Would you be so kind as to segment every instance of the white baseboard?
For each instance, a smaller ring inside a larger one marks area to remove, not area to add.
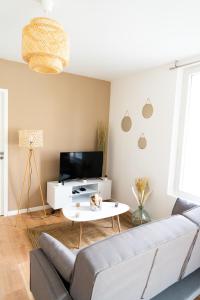
[[[35,207],[29,208],[29,211],[33,212],[38,211],[39,211],[43,210],[43,206],[39,206]],[[7,212],[7,216],[13,216],[18,214],[18,210],[12,210]],[[27,213],[27,209],[26,208],[24,209],[20,209],[19,213],[21,214],[26,213]],[[49,209],[50,207],[49,205],[45,205],[45,209]]]

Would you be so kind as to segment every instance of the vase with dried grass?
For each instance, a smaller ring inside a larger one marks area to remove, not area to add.
[[[103,153],[103,174],[106,174],[106,149],[107,143],[108,129],[107,124],[104,123],[99,121],[97,124],[97,151],[102,151]]]
[[[149,185],[148,179],[145,177],[141,177],[143,178],[136,178],[135,182],[135,186],[133,183],[132,187],[132,191],[135,198],[138,204],[138,209],[133,212],[132,215],[132,222],[134,226],[137,226],[151,221],[151,219],[148,213],[144,208],[144,206],[152,191],[150,190]]]
[[[106,148],[107,136],[107,125],[102,122],[98,122],[97,127],[97,149],[98,151],[102,151],[104,152]]]

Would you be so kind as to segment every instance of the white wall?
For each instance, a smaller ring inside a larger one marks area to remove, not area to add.
[[[145,207],[153,218],[157,218],[164,217],[170,214],[175,200],[173,197],[167,195],[167,191],[171,143],[173,116],[173,112],[175,100],[177,75],[177,71],[169,71],[169,66],[163,66],[161,67],[141,72],[130,77],[119,79],[112,81],[111,86],[110,121],[108,164],[108,174],[113,181],[113,199],[129,204],[134,210],[137,206],[136,202],[131,192],[131,185],[134,181],[136,177],[145,176],[149,178],[153,192],[151,197]],[[133,126],[130,132],[126,133],[121,130],[121,121],[127,109],[133,120]],[[149,97],[154,107],[154,115],[149,119],[142,118],[142,108],[147,98]],[[147,139],[147,148],[143,150],[138,149],[137,142],[141,133],[144,133]]]

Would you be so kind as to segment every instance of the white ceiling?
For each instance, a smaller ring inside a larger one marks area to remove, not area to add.
[[[200,54],[200,0],[55,0],[55,4],[54,9],[50,16],[60,22],[68,33],[70,37],[70,47],[71,51],[70,66],[65,70],[68,72],[108,80],[127,75],[135,71],[171,62],[174,60]],[[21,56],[21,32],[23,27],[28,23],[31,18],[43,15],[43,12],[38,2],[34,0],[0,0],[0,58],[18,61],[22,61]]]

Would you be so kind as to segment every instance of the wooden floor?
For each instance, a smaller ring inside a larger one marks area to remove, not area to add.
[[[0,217],[0,300],[34,300],[29,290],[29,251],[33,248],[27,236],[26,231],[27,227],[33,227],[38,226],[42,224],[50,224],[58,222],[64,221],[63,217],[51,216],[43,220],[39,219],[38,217],[38,213],[34,213],[34,217],[37,217],[36,219],[31,218],[29,215],[25,214],[19,216],[5,217]],[[15,225],[17,220],[17,226]]]
[[[18,216],[6,217],[0,217],[0,300],[33,300],[32,296],[29,289],[29,252],[32,248],[30,241],[27,234],[27,228],[34,227],[41,225],[46,225],[55,223],[66,222],[66,218],[59,214],[51,215],[44,219],[39,218],[40,214],[39,212],[32,214],[32,218],[29,214],[22,214]],[[124,222],[126,225],[127,219],[125,216]],[[119,231],[115,228],[116,233]],[[79,229],[77,233],[79,235]],[[93,241],[89,241],[90,244]]]
[[[62,222],[66,220],[63,216],[58,217],[53,215],[43,220],[37,218],[39,213],[34,213],[35,218],[31,218],[30,215],[24,214],[17,217],[16,216],[10,217],[0,217],[0,300],[34,300],[29,290],[29,252],[32,248],[31,244],[26,233],[27,227],[33,227],[38,226],[44,224],[49,224]],[[196,299],[200,300],[200,296]],[[17,220],[17,226],[15,225]]]

